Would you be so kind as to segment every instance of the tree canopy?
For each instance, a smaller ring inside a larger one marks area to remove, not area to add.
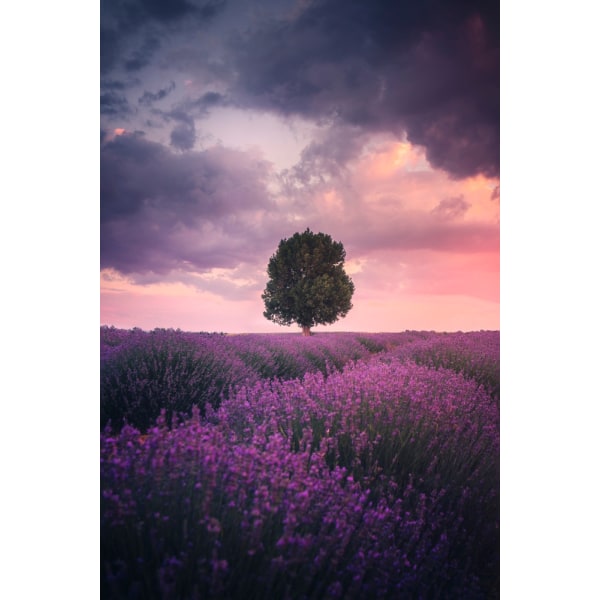
[[[345,251],[342,243],[333,241],[330,235],[311,232],[308,228],[302,233],[296,233],[290,238],[281,240],[276,252],[271,258],[267,268],[269,279],[262,296],[266,309],[263,314],[266,318],[280,325],[289,325],[294,322],[302,328],[304,335],[310,335],[310,328],[319,324],[330,324],[347,315],[352,306],[351,300],[354,290],[354,285],[351,279],[344,271]]]

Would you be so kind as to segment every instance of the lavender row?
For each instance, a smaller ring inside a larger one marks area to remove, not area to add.
[[[485,387],[488,392],[498,401],[500,396],[500,336],[498,331],[482,331],[476,332],[439,333],[417,336],[412,341],[395,345],[390,351],[391,355],[401,358],[414,360],[415,362],[436,368],[446,368],[461,373],[466,377],[474,380]]]
[[[204,419],[196,409],[193,417],[169,428],[164,418],[144,435],[130,427],[101,435],[102,522],[101,526],[102,598],[456,598],[474,599],[498,596],[499,432],[497,404],[479,384],[447,369],[432,369],[382,354],[367,362],[350,363],[342,372],[308,373],[300,380],[259,380],[242,385],[215,409],[208,407]]]
[[[207,405],[217,405],[225,391],[239,384],[257,381],[259,376],[237,356],[233,348],[224,342],[223,335],[205,335],[201,337],[173,330],[159,330],[149,333],[133,330],[123,337],[122,341],[102,352],[100,389],[101,395],[101,427],[109,422],[115,427],[120,427],[126,422],[144,430],[153,425],[163,409],[170,424],[174,415],[189,414],[193,406],[201,407],[203,412]]]
[[[144,430],[151,426],[164,408],[169,424],[174,415],[190,415],[192,406],[198,406],[203,415],[208,405],[215,408],[238,387],[267,379],[296,379],[312,372],[320,372],[325,375],[343,369],[346,364],[384,354],[433,366],[451,368],[477,381],[497,397],[499,393],[499,332],[483,332],[464,334],[440,334],[433,332],[407,332],[395,334],[321,334],[308,338],[287,334],[256,334],[228,336],[221,334],[193,333],[170,330],[121,330],[103,327],[101,331],[101,427],[111,422],[114,427],[120,427],[126,422]]]
[[[126,331],[103,327],[101,331],[101,427],[111,422],[113,426],[120,427],[126,422],[142,429],[148,429],[164,408],[169,424],[174,415],[189,415],[193,405],[198,406],[203,414],[209,405],[216,409],[223,397],[240,385],[273,378],[289,379],[302,377],[307,372],[319,371],[325,373],[343,368],[347,362],[369,356],[370,352],[351,335],[323,336],[300,340],[291,335],[246,335],[228,336],[217,334],[199,334],[170,330],[157,330],[150,332],[139,330]]]

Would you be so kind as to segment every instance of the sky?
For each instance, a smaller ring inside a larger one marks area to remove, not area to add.
[[[101,0],[100,11],[100,324],[126,328],[174,327],[188,331],[257,332],[295,332],[266,320],[261,295],[267,281],[266,266],[281,240],[307,228],[328,234],[346,248],[346,270],[355,284],[352,309],[345,318],[313,331],[497,330],[500,324],[500,22],[498,1],[369,2],[342,0]]]

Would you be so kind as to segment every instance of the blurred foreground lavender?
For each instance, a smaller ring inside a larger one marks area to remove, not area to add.
[[[499,597],[499,332],[444,334],[421,332],[390,334],[323,334],[309,338],[287,335],[228,336],[164,331],[125,331],[102,329],[101,395],[103,427],[101,437],[101,597],[105,598],[267,598],[466,598]]]

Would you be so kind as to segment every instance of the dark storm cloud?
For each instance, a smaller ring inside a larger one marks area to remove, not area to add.
[[[150,65],[175,70],[205,85],[218,84],[219,92],[208,92],[198,100],[199,117],[216,104],[245,108],[272,111],[285,116],[299,116],[322,123],[346,124],[370,132],[393,133],[425,148],[430,163],[457,178],[478,174],[499,176],[499,0],[428,0],[424,2],[327,0],[307,2],[242,2],[238,0],[104,0],[101,4],[101,50],[102,70],[105,74],[119,66],[135,73]]]
[[[205,118],[209,113],[211,108],[219,106],[228,106],[229,102],[224,95],[212,91],[204,94],[200,97],[195,99],[187,99],[176,104],[168,111],[157,109],[152,109],[153,114],[161,116],[165,122],[176,121],[189,125],[193,125],[194,118]]]
[[[141,84],[140,80],[136,77],[131,77],[129,76],[125,79],[115,79],[107,77],[102,77],[100,82],[102,91],[117,91],[123,93],[127,93],[127,91]]]
[[[192,149],[196,140],[196,135],[195,126],[192,120],[191,124],[186,123],[179,125],[173,129],[170,135],[170,141],[172,146],[179,150],[184,151]]]
[[[140,4],[145,10],[147,14],[157,19],[169,21],[186,15],[195,10],[193,4],[185,0],[140,0]]]
[[[215,106],[227,104],[224,96],[215,92],[207,92],[196,100],[181,102],[169,111],[157,109],[152,109],[152,113],[159,116],[167,123],[174,121],[178,123],[170,132],[170,145],[179,150],[185,151],[193,148],[197,138],[195,123],[195,118],[203,118],[207,116],[210,108]],[[145,93],[139,100],[139,104],[151,105],[154,101],[162,99],[176,86],[173,82],[170,87],[160,91],[156,94]]]
[[[154,55],[160,48],[161,44],[158,38],[154,36],[148,36],[143,41],[140,46],[136,48],[124,62],[125,70],[129,72],[139,71],[150,63]]]
[[[163,118],[164,122],[169,122],[174,121],[182,123],[189,125],[193,125],[194,120],[193,116],[189,114],[185,108],[181,107],[176,107],[171,110],[165,111],[158,109],[153,109],[153,113]]]
[[[100,38],[100,63],[101,73],[108,73],[118,62],[119,58],[120,40],[118,31],[109,28],[102,24],[102,20],[101,19]]]
[[[109,91],[100,95],[100,108],[101,114],[115,116],[120,116],[127,115],[133,112],[129,104],[125,95],[111,91]]]
[[[101,12],[101,24],[105,26],[105,31],[130,32],[137,30],[148,23],[170,25],[179,20],[195,18],[202,20],[208,20],[215,16],[225,3],[225,0],[102,0],[100,4]]]
[[[104,90],[116,90],[123,91],[126,89],[127,85],[122,81],[107,79],[100,82]]]
[[[122,60],[126,69],[132,71],[138,70],[149,63],[159,46],[157,37],[163,33],[172,33],[177,30],[177,25],[182,23],[186,26],[207,23],[216,16],[225,4],[225,0],[102,0],[100,4],[100,12],[101,71],[105,73],[116,67]]]
[[[143,95],[138,99],[138,103],[146,106],[150,106],[155,102],[159,101],[163,99],[170,93],[174,90],[176,86],[172,80],[169,85],[165,88],[161,89],[155,93],[145,91]]]
[[[373,131],[390,131],[401,135],[405,130],[409,141],[425,146],[431,164],[459,178],[478,173],[496,177],[499,172],[499,1],[425,2],[349,2],[345,0],[323,0],[308,4],[296,17],[266,23],[234,42],[234,59],[238,75],[233,94],[241,103],[290,115],[300,115],[308,118],[335,119]]]
[[[225,96],[219,93],[213,91],[204,93],[201,97],[194,99],[187,99],[176,104],[169,110],[165,110],[157,108],[151,108],[152,114],[161,117],[165,123],[169,123],[175,121],[193,128],[195,118],[205,118],[209,113],[210,109],[219,106],[228,106],[229,102]],[[156,94],[152,94],[145,92],[143,96],[138,99],[139,103],[150,107],[156,101],[162,99],[176,87],[173,81],[168,88],[160,91]]]
[[[219,106],[225,106],[229,105],[229,100],[222,94],[214,91],[210,91],[205,93],[199,98],[190,102],[190,108],[194,110],[199,116],[205,116],[211,108]]]
[[[101,149],[101,267],[115,269],[123,273],[167,273],[175,269],[200,270],[215,267],[232,267],[248,260],[250,238],[257,244],[265,238],[264,223],[273,207],[267,187],[270,166],[254,154],[217,147],[201,152],[174,154],[161,145],[145,140],[142,136],[124,134],[103,145]]]

